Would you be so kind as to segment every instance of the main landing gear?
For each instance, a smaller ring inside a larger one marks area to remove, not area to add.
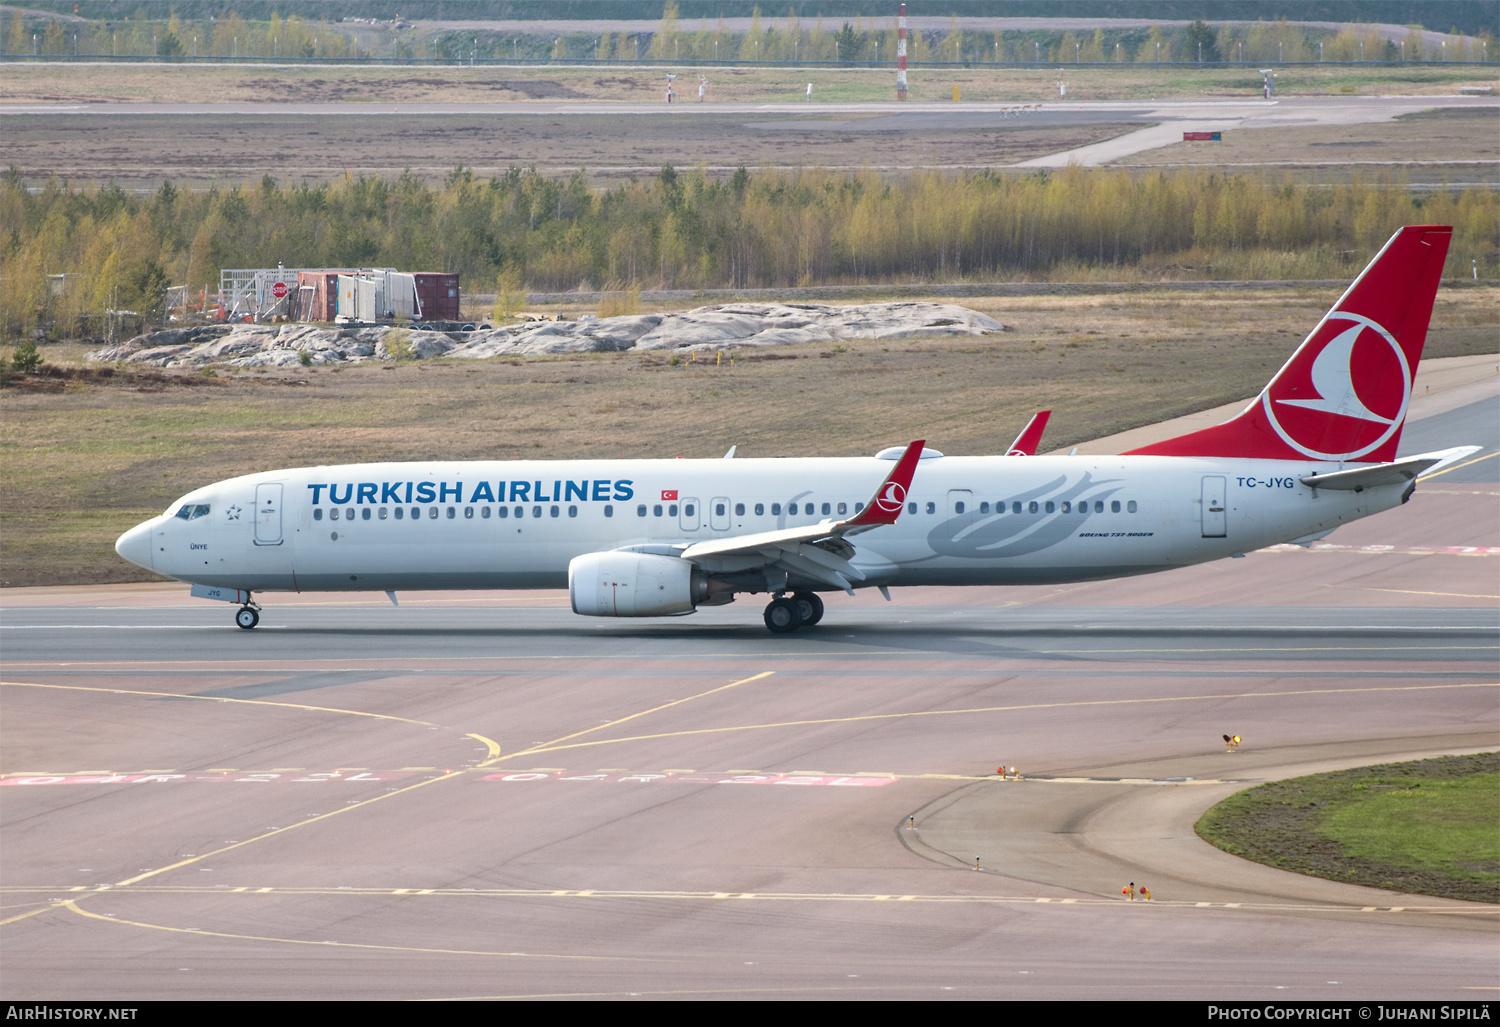
[[[801,627],[811,627],[821,621],[824,611],[824,603],[814,592],[799,591],[788,595],[784,594],[771,601],[765,609],[764,620],[767,627],[773,633],[790,633]]]
[[[236,624],[243,629],[254,629],[258,623],[260,606],[248,600],[235,615]]]

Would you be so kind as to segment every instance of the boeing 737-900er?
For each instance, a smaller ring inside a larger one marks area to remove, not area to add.
[[[907,585],[1057,584],[1148,573],[1228,557],[1275,543],[1308,544],[1344,524],[1407,502],[1419,477],[1475,451],[1471,446],[1397,459],[1397,448],[1451,233],[1449,227],[1411,226],[1397,232],[1245,410],[1225,423],[1115,456],[1035,456],[1045,416],[1040,413],[1004,457],[946,457],[918,441],[864,458],[413,462],[316,467],[245,475],[195,490],[118,539],[118,554],[144,568],[192,584],[192,595],[237,603],[240,628],[257,625],[259,593],[282,591],[387,591],[438,589],[568,588],[575,613],[603,617],[676,616],[731,602],[741,593],[770,595],[763,620],[773,633],[815,625],[824,613],[819,593]]]

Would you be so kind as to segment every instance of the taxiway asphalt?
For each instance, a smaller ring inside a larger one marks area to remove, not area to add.
[[[1143,578],[1052,588],[913,589],[832,601],[818,629],[772,638],[749,602],[658,623],[577,619],[559,592],[355,597],[273,596],[255,632],[233,628],[228,606],[191,601],[179,584],[0,592],[0,897],[0,964],[7,998],[898,997],[906,998],[1469,999],[1494,993],[1500,909],[1299,878],[1225,856],[1191,836],[1191,821],[1219,796],[1266,778],[1500,745],[1500,482],[1493,389],[1456,407],[1421,397],[1402,449],[1484,444],[1469,464],[1424,483],[1409,505],[1343,528],[1317,549],[1285,548]],[[1121,901],[1127,879],[1152,888],[1153,903]],[[1218,740],[1228,731],[1246,739],[1233,755]],[[998,781],[1002,762],[1030,779]]]

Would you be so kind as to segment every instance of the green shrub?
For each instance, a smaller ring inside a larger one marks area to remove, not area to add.
[[[39,368],[42,362],[42,358],[34,341],[30,339],[26,339],[14,349],[12,356],[12,365],[16,371],[33,372]]]

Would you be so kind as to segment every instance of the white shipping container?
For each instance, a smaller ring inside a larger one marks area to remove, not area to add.
[[[384,304],[386,316],[401,320],[412,320],[422,317],[416,293],[415,275],[409,273],[387,272],[384,276]]]
[[[334,317],[358,318],[356,298],[358,280],[355,276],[345,275],[338,275],[338,291],[337,308],[334,312]]]

